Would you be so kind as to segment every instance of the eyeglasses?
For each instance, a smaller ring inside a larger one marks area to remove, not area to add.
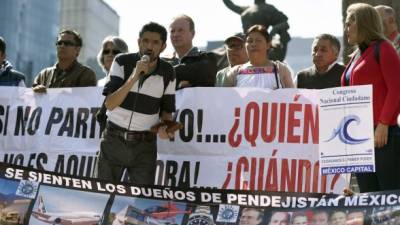
[[[56,46],[61,46],[63,45],[67,47],[72,46],[76,46],[76,44],[74,42],[70,41],[65,41],[61,40],[56,42]]]
[[[121,53],[121,51],[114,49],[110,50],[112,49],[104,49],[102,53],[104,55],[108,55],[106,54],[113,53],[111,54],[116,55],[120,53]]]

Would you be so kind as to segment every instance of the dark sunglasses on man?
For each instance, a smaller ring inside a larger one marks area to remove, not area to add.
[[[113,50],[109,49],[104,49],[102,53],[104,54],[102,55],[107,55],[111,53],[114,55],[118,55],[117,54],[121,53],[121,51],[114,49]]]
[[[66,41],[60,40],[56,42],[56,46],[61,46],[63,45],[67,47],[72,46],[76,46],[76,45],[75,43],[71,41]]]

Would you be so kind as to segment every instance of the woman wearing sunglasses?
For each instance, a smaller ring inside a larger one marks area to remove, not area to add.
[[[102,68],[105,73],[105,77],[97,81],[97,86],[103,87],[107,81],[108,74],[110,70],[113,61],[116,55],[120,53],[128,53],[128,47],[124,40],[116,36],[108,36],[102,41],[102,46],[97,56],[98,63]],[[100,127],[100,133],[105,129],[106,119],[107,119],[106,112],[106,108],[104,102],[96,115],[96,118],[99,123]]]
[[[116,36],[109,36],[104,39],[102,43],[102,47],[99,52],[97,57],[98,63],[102,68],[106,75],[106,77],[103,78],[98,81],[97,86],[103,86],[106,82],[107,74],[109,73],[111,66],[112,63],[116,55],[120,53],[124,53],[128,52],[128,47],[126,43],[120,38]]]

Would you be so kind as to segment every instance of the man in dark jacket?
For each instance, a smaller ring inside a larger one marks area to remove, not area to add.
[[[297,88],[316,89],[321,89],[326,88],[337,87],[341,86],[341,77],[345,68],[344,66],[336,62],[338,58],[340,50],[340,43],[338,39],[334,36],[329,34],[322,34],[317,36],[314,40],[311,48],[312,56],[313,66],[312,66],[301,71],[297,74]]]
[[[174,18],[170,26],[170,39],[175,51],[172,57],[163,58],[175,67],[177,83],[177,89],[188,87],[213,87],[215,83],[215,78],[217,71],[217,60],[215,54],[201,51],[196,47],[193,47],[192,41],[195,34],[194,22],[188,15],[181,15]]]
[[[57,54],[58,62],[54,66],[43,69],[36,77],[32,86],[34,91],[40,93],[46,91],[46,88],[78,87],[96,86],[97,82],[95,73],[88,67],[81,64],[77,61],[82,45],[82,39],[77,31],[71,30],[63,30],[58,34],[58,38],[56,43],[57,49]]]
[[[13,69],[11,68],[13,68],[10,62],[6,60],[6,43],[2,37],[0,37],[0,86],[18,86],[25,87],[25,81],[24,83],[25,78],[24,74]]]

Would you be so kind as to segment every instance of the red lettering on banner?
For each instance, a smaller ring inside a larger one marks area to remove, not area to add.
[[[286,103],[280,103],[280,109],[279,124],[279,135],[278,139],[279,143],[283,143],[284,142],[286,123],[285,125],[286,117]]]
[[[290,105],[289,103],[288,122],[288,129],[287,142],[290,143],[300,143],[300,135],[295,135],[294,133],[294,129],[300,127],[300,120],[295,118],[296,111],[297,112],[301,112],[302,106],[301,104],[297,103],[291,103]]]
[[[249,102],[246,108],[245,115],[245,139],[250,143],[251,143],[252,148],[256,146],[256,142],[259,131],[259,115],[260,113],[258,105],[256,102]]]
[[[312,143],[314,144],[318,144],[319,138],[319,114],[318,107],[315,108],[315,114],[314,116],[312,105],[306,103],[305,107],[304,120],[303,139],[303,143],[308,143],[309,141],[309,132],[311,128],[312,139]]]
[[[246,157],[242,157],[240,158],[239,159],[236,168],[236,176],[235,185],[235,189],[248,189],[248,181],[246,180],[241,181],[243,180],[242,172],[248,172],[249,170],[249,165],[248,161]]]
[[[287,159],[282,159],[281,178],[281,184],[280,189],[282,190],[286,190],[290,192],[295,192],[295,188],[297,171],[297,161],[296,159],[292,159],[291,162],[291,166],[289,170],[289,160]]]
[[[309,143],[318,144],[319,135],[318,116],[318,109],[315,105],[296,103],[263,103],[260,105],[256,102],[249,102],[245,108],[244,117],[244,121],[241,122],[241,108],[235,108],[235,117],[233,125],[228,135],[228,141],[231,147],[237,148],[243,140],[241,135],[244,134],[244,138],[252,147],[256,147],[257,141],[262,141],[266,143],[270,143],[274,142],[283,143],[305,144]],[[241,123],[244,123],[242,132],[239,128]]]
[[[263,103],[262,108],[261,132],[261,136],[264,142],[269,143],[270,143],[275,139],[276,135],[277,115],[278,106],[277,103],[271,103],[272,107],[270,115],[270,119],[268,121],[269,104],[267,103]],[[267,130],[269,130],[269,134],[268,132]]]
[[[242,135],[240,134],[236,135],[236,139],[235,136],[236,132],[240,124],[240,108],[235,108],[235,119],[234,124],[230,131],[228,135],[228,139],[229,143],[232,147],[238,147],[241,142],[242,139]]]
[[[251,158],[251,162],[250,177],[250,186],[249,188],[253,190],[255,189],[256,174],[257,170],[256,171],[257,165],[257,158]]]
[[[266,178],[266,182],[265,189],[269,191],[278,191],[278,175],[277,160],[276,158],[271,158],[269,163],[268,165],[268,169]],[[274,149],[272,155],[274,157],[276,156],[277,151],[278,150]]]
[[[253,157],[249,157],[243,156],[239,158],[237,162],[228,162],[227,176],[223,184],[222,188],[226,189],[231,188],[243,190],[262,191],[278,191],[301,192],[318,192],[325,193],[328,191],[332,192],[340,175],[334,176],[330,184],[330,190],[327,189],[327,175],[319,176],[319,163],[318,161],[313,164],[308,159],[297,159],[277,158],[277,150],[274,149],[271,158]],[[237,167],[233,167],[235,163]]]
[[[303,175],[305,179],[305,187],[304,191],[299,191],[302,192],[310,192],[311,171],[311,162],[308,160],[301,159],[300,161],[299,159],[298,176],[298,185],[297,189],[300,190],[302,190],[303,182]],[[305,171],[302,170],[306,169],[305,170]]]
[[[233,164],[232,162],[228,162],[227,171],[227,176],[222,187],[222,189],[227,189],[232,176],[231,176]]]

